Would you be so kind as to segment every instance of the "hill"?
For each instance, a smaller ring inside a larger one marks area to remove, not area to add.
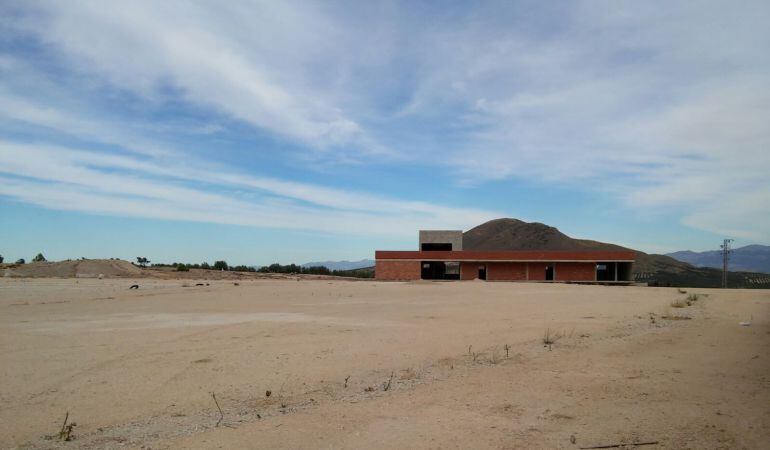
[[[762,245],[750,245],[733,249],[730,259],[730,268],[739,271],[745,271],[766,273],[770,273],[770,246]],[[681,261],[699,267],[709,267],[721,269],[722,265],[722,255],[720,250],[698,252],[688,251],[670,253],[666,255]]]
[[[10,277],[57,277],[68,278],[72,277],[85,278],[94,278],[100,275],[107,277],[143,277],[143,270],[124,260],[102,259],[86,259],[84,260],[48,261],[23,264],[3,264],[3,276]]]
[[[576,239],[568,236],[554,227],[539,223],[531,223],[509,218],[490,220],[463,233],[463,250],[547,250],[576,251],[607,250],[628,250],[636,252],[636,261],[633,268],[634,280],[655,285],[691,287],[719,287],[721,283],[721,270],[697,267],[665,255],[649,254],[617,245],[592,240]],[[728,279],[729,286],[751,288],[763,287],[770,288],[770,278],[765,274],[746,272],[730,272]]]

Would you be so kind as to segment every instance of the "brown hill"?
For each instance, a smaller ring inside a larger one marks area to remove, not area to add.
[[[530,223],[510,218],[502,218],[489,221],[463,233],[463,250],[543,250],[566,251],[617,250],[629,250],[637,252],[633,269],[635,280],[658,285],[705,287],[717,287],[721,285],[721,271],[709,268],[699,268],[664,255],[650,254],[616,245],[597,241],[571,238],[554,227],[539,223]],[[757,280],[767,280],[767,275],[743,272],[731,272],[729,282],[731,287],[770,287],[770,282],[757,282]]]
[[[510,218],[502,218],[489,221],[473,228],[463,234],[463,248],[467,250],[543,250],[566,251],[597,250],[630,250],[621,246],[591,240],[575,239],[568,236],[561,232],[556,228],[540,223],[530,223]]]

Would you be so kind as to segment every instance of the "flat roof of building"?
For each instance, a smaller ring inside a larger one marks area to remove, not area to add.
[[[551,262],[634,262],[636,254],[632,251],[531,251],[527,250],[519,251],[475,251],[471,250],[455,251],[389,251],[377,250],[375,254],[375,260],[410,260],[433,261],[471,261],[530,262],[534,261]]]

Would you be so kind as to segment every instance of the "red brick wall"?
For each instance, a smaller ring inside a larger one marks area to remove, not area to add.
[[[540,281],[545,280],[545,269],[548,264],[541,262],[529,262],[529,280]]]
[[[377,260],[375,267],[375,279],[380,280],[417,280],[421,279],[421,261],[390,261],[386,260],[382,261]]]
[[[595,263],[579,263],[563,262],[561,263],[556,263],[555,271],[555,277],[557,281],[595,281],[595,270],[596,266]]]
[[[478,267],[485,264],[487,268],[487,279],[491,281],[516,280],[527,280],[527,263],[507,262],[461,262],[461,280],[472,280],[478,277]],[[380,280],[419,280],[421,276],[421,261],[402,261],[382,260],[376,261],[375,272],[375,279]],[[595,263],[563,263],[555,263],[555,273],[556,281],[595,281]],[[529,280],[536,281],[545,281],[545,268],[548,263],[536,262],[529,262]]]
[[[491,262],[486,264],[487,266],[487,279],[491,281],[498,280],[526,280],[527,270],[526,263],[514,262]]]
[[[485,265],[484,263],[472,262],[461,262],[461,280],[473,280],[478,278],[478,267],[481,265]]]

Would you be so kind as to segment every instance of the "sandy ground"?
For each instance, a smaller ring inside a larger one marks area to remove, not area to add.
[[[576,448],[592,445],[655,441],[659,443],[637,448],[748,449],[768,448],[770,436],[770,292],[754,290],[690,290],[702,295],[690,306],[672,309],[671,302],[686,297],[675,289],[474,282],[452,283],[405,283],[265,280],[234,282],[210,280],[210,286],[181,287],[190,280],[138,280],[140,290],[127,290],[133,279],[0,279],[0,447],[45,448]],[[71,443],[54,440],[67,411],[76,425]],[[562,335],[549,350],[542,342],[546,329]],[[221,420],[211,392],[215,393],[225,417]]]

